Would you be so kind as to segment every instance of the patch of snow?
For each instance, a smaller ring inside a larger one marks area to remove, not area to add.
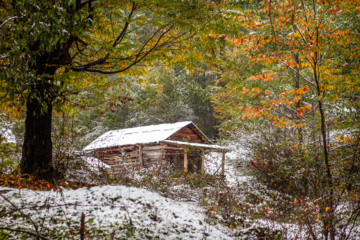
[[[115,238],[126,237],[124,227],[131,223],[135,229],[133,238],[140,239],[150,238],[169,239],[233,239],[233,232],[226,227],[219,224],[213,225],[206,222],[205,210],[193,203],[180,202],[163,197],[158,194],[143,189],[123,186],[107,186],[96,187],[73,190],[51,191],[16,190],[10,188],[0,187],[0,191],[26,214],[37,224],[43,223],[44,227],[39,229],[65,234],[79,224],[81,213],[85,214],[86,230],[97,228],[103,232],[108,238],[111,232],[115,229]],[[31,230],[32,226],[25,218],[13,218],[8,215],[0,219],[0,226],[5,226],[9,228],[16,228],[20,226]],[[11,211],[13,207],[1,197],[0,204]],[[70,225],[68,229],[66,225],[67,221]],[[44,205],[45,204],[49,207],[39,207]]]
[[[0,137],[4,138],[5,139],[5,143],[11,143],[16,144],[16,138],[15,136],[9,127],[5,127],[0,129]]]
[[[251,177],[247,175],[244,169],[246,164],[246,154],[249,152],[239,144],[235,142],[231,142],[226,145],[226,147],[221,147],[221,148],[229,150],[225,156],[225,174],[228,184],[232,185],[241,182],[249,182]],[[206,154],[204,163],[206,172],[210,174],[220,174],[221,172],[222,153],[214,152]]]
[[[86,162],[91,169],[91,170],[96,171],[97,171],[102,168],[103,169],[107,168],[111,169],[111,167],[100,160],[98,158],[86,156],[80,156],[79,158]]]
[[[65,178],[69,181],[84,183],[91,184],[102,184],[106,183],[107,176],[108,172],[107,170],[111,169],[111,167],[100,160],[94,157],[88,156],[78,156],[68,167],[65,173]]]

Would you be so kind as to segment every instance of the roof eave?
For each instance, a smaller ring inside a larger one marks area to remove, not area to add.
[[[214,151],[218,150],[220,152],[227,152],[232,151],[229,148],[223,147],[216,145],[211,144],[207,144],[193,143],[180,141],[166,140],[160,142],[165,143],[176,145],[184,145],[208,149],[210,149]]]

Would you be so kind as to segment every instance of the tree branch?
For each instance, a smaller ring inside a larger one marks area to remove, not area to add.
[[[83,66],[75,68],[72,68],[73,71],[80,71],[93,72],[105,74],[113,74],[123,72],[127,70],[141,61],[152,52],[156,51],[155,50],[164,45],[159,45],[159,44],[161,40],[174,26],[172,25],[159,36],[156,42],[149,50],[145,51],[143,51],[144,49],[153,38],[162,30],[168,26],[169,25],[165,25],[165,26],[160,28],[149,38],[147,40],[141,47],[136,54],[128,58],[129,59],[134,58],[133,62],[130,63],[125,67],[121,69],[113,71],[105,71],[98,69],[91,69],[91,67],[103,64],[110,58],[110,54],[109,53],[104,57],[93,62],[87,64]]]
[[[124,27],[119,35],[115,41],[114,40],[113,47],[117,46],[120,42],[122,42],[123,39],[127,30],[129,25],[129,21],[126,21]],[[134,1],[133,4],[133,5],[130,13],[128,17],[128,20],[130,20],[133,14],[136,9],[137,5]]]
[[[41,239],[46,240],[51,240],[43,236],[37,234],[37,233],[30,231],[18,228],[16,229],[4,227],[0,227],[0,229],[5,230],[17,232],[20,232],[28,234],[33,236],[38,237]]]
[[[36,236],[39,236],[40,238],[40,232],[39,234],[38,228],[34,221],[33,221],[31,217],[24,213],[13,203],[1,193],[0,192],[0,196],[11,205],[24,216],[30,220],[35,229],[36,233],[35,237]]]
[[[16,19],[19,17],[15,16],[13,17],[12,17],[5,21],[0,25],[0,29],[6,24],[12,20]]]

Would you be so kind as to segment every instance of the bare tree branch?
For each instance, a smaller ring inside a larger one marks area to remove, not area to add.
[[[126,21],[124,27],[119,35],[115,41],[114,40],[113,47],[114,47],[120,43],[123,39],[128,28],[129,24],[129,22],[133,14],[137,7],[137,5],[134,1],[132,7],[132,8],[130,13],[128,17],[128,21]]]
[[[16,19],[19,17],[15,16],[13,17],[12,17],[5,21],[0,25],[0,29],[6,24],[12,20]]]
[[[20,232],[28,234],[39,238],[45,240],[51,240],[43,236],[39,235],[36,233],[31,231],[18,228],[15,229],[11,228],[4,227],[0,227],[0,229],[5,230],[16,232]]]
[[[28,218],[34,227],[37,235],[34,236],[40,236],[40,233],[39,233],[37,225],[35,223],[30,216],[22,212],[21,209],[20,209],[13,203],[1,193],[0,192],[0,196],[11,205],[25,217]]]

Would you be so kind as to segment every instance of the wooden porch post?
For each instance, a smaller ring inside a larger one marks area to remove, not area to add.
[[[224,167],[225,163],[225,153],[223,150],[222,155],[222,163],[221,170],[221,174],[224,175],[224,171],[225,171]]]
[[[200,150],[202,150],[201,163],[201,172],[203,175],[204,171],[204,166],[205,152],[203,148]]]
[[[141,168],[143,167],[143,146],[141,145],[139,145],[139,160]]]
[[[187,172],[188,168],[188,160],[187,151],[188,150],[184,149],[184,172]]]

